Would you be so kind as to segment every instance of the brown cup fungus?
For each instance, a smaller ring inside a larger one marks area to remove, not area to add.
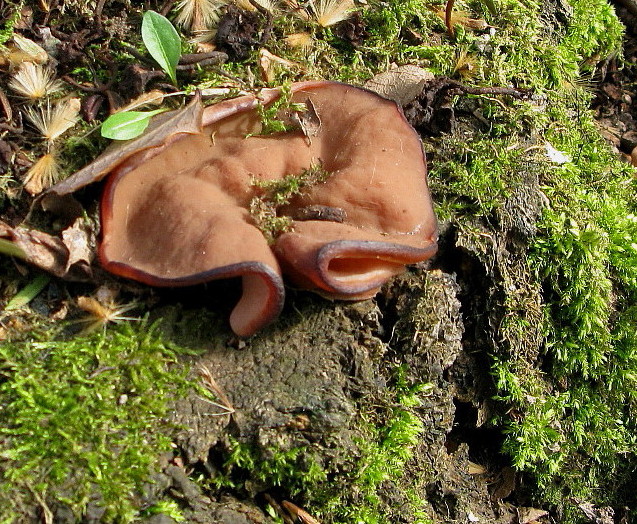
[[[129,154],[112,165],[102,199],[102,239],[98,257],[107,271],[155,286],[187,286],[221,278],[242,277],[243,295],[230,316],[231,328],[240,336],[249,336],[277,317],[284,303],[283,273],[292,284],[337,299],[356,300],[372,297],[388,279],[404,270],[406,265],[429,259],[437,249],[437,225],[427,184],[425,159],[420,138],[407,122],[397,104],[369,91],[334,82],[306,82],[291,85],[290,104],[281,104],[277,117],[289,124],[288,130],[262,135],[264,110],[282,96],[280,89],[263,90],[259,100],[251,94],[204,108],[200,132],[174,135],[160,146]]]

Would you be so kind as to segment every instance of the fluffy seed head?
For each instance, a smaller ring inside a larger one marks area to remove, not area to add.
[[[126,321],[139,321],[139,318],[127,316],[124,314],[138,306],[134,303],[126,304],[119,304],[112,300],[101,301],[93,297],[81,296],[77,298],[77,306],[88,314],[77,321],[85,325],[82,334],[87,334],[105,328],[107,324],[112,323],[117,324]]]
[[[291,34],[284,38],[286,45],[292,48],[299,48],[303,50],[309,49],[313,44],[314,40],[311,34],[307,32],[300,32]]]
[[[69,129],[74,126],[78,119],[81,104],[79,98],[72,98],[60,101],[53,106],[49,105],[38,109],[32,108],[25,109],[28,118],[47,141],[53,142]]]
[[[60,168],[56,154],[53,152],[49,152],[36,161],[32,166],[27,173],[23,183],[25,189],[29,194],[36,195],[48,188],[58,181],[60,173]]]
[[[22,97],[32,101],[37,100],[59,91],[62,89],[62,83],[58,80],[54,79],[51,70],[45,68],[32,62],[23,62],[18,71],[9,82],[9,87]]]
[[[175,19],[176,23],[181,26],[194,31],[198,31],[208,29],[219,19],[218,12],[220,5],[217,0],[180,0],[176,7],[178,13]]]
[[[350,17],[355,9],[355,5],[353,0],[310,0],[309,3],[312,17],[317,24],[322,27],[329,27]]]

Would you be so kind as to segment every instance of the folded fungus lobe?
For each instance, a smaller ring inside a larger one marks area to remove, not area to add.
[[[174,135],[159,147],[142,149],[111,165],[102,200],[102,241],[98,252],[102,265],[112,273],[156,286],[187,286],[221,278],[242,277],[243,295],[230,316],[231,328],[240,336],[249,336],[277,317],[284,301],[283,273],[292,284],[337,299],[356,300],[372,297],[389,278],[403,271],[406,265],[429,259],[437,249],[437,227],[426,179],[426,165],[421,141],[396,104],[371,92],[345,84],[318,81],[292,84],[287,109],[281,105],[279,118],[298,124],[286,130],[263,135],[263,107],[269,107],[283,94],[281,89],[263,90],[259,97],[247,95],[204,108],[200,132]],[[286,227],[268,233],[254,212],[255,202],[277,219],[285,219]],[[265,189],[283,181],[296,182],[305,186],[277,201]],[[302,177],[313,170],[323,174],[309,182]]]

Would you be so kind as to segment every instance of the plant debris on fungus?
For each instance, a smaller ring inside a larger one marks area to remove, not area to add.
[[[344,84],[316,81],[291,85],[293,107],[310,106],[321,123],[310,138],[302,128],[262,135],[263,124],[257,108],[274,103],[282,94],[278,88],[225,101],[198,112],[196,103],[176,115],[162,115],[146,135],[116,147],[68,179],[50,189],[49,196],[66,194],[101,177],[109,176],[102,200],[102,240],[99,250],[100,261],[109,272],[156,286],[187,286],[222,278],[242,277],[243,295],[231,314],[230,325],[237,335],[249,336],[276,318],[284,301],[283,273],[296,285],[332,298],[356,300],[372,297],[389,278],[403,271],[406,265],[429,259],[437,249],[437,226],[427,185],[425,159],[420,140],[396,104],[371,92]],[[272,217],[283,217],[290,226],[270,236],[270,243],[250,210],[260,196],[266,198],[264,187],[283,180],[292,181],[320,165],[326,176],[288,194],[284,199],[270,201]],[[302,116],[280,115],[297,122]]]

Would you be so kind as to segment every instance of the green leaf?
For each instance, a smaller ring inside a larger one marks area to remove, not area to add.
[[[142,24],[142,38],[145,45],[151,55],[169,76],[176,85],[176,67],[181,54],[181,40],[175,28],[169,20],[155,11],[150,10],[144,13]]]
[[[26,305],[41,292],[51,279],[50,275],[43,274],[39,275],[32,281],[15,295],[14,296],[5,307],[5,311],[8,311],[18,309]]]
[[[142,134],[149,124],[151,117],[166,110],[164,109],[144,112],[137,111],[133,111],[116,113],[107,118],[102,125],[101,130],[102,137],[118,140],[128,140],[136,137]]]
[[[0,254],[17,257],[19,258],[26,259],[27,257],[23,250],[14,243],[8,240],[4,239],[0,239]]]

